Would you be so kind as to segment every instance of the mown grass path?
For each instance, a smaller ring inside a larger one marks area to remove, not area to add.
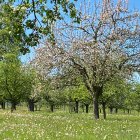
[[[79,114],[72,114],[61,112],[50,113],[39,111],[38,112],[30,113],[26,111],[23,112],[17,111],[11,114],[9,111],[4,111],[0,110],[0,140],[140,140],[140,116],[130,115],[108,115],[107,121],[102,119],[96,121],[92,119],[92,114],[87,114],[83,113]]]

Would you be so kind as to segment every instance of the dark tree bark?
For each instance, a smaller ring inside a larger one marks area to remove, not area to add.
[[[35,108],[34,104],[34,100],[30,99],[28,100],[29,110],[29,111],[34,112],[34,108]]]
[[[16,111],[16,103],[15,102],[11,102],[11,114],[15,109]]]
[[[79,102],[76,98],[75,100],[75,113],[78,113],[79,111]]]
[[[114,113],[113,112],[113,107],[109,107],[110,111],[110,114]]]
[[[51,104],[50,107],[51,112],[54,112],[54,104]]]
[[[99,97],[102,95],[103,91],[103,86],[99,87],[101,86],[94,86],[93,89],[94,93],[93,96],[94,94],[93,99],[94,113],[94,117],[95,119],[99,119]]]
[[[115,112],[117,115],[118,111],[118,108],[115,108]]]
[[[99,119],[99,102],[98,104],[99,95],[98,94],[96,95],[95,96],[93,100],[94,114],[95,119]]]
[[[104,102],[102,102],[103,115],[104,119],[106,119],[106,103]]]
[[[89,111],[89,104],[85,104],[86,109],[86,113],[90,112]]]
[[[130,114],[130,110],[128,108],[127,110],[128,114]]]
[[[5,102],[3,102],[5,101],[1,102],[1,108],[4,109],[5,109]]]

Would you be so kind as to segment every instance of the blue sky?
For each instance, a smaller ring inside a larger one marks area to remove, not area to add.
[[[140,10],[140,0],[129,0],[129,8],[132,9],[136,8],[136,9]]]

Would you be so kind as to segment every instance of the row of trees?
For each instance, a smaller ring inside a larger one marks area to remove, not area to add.
[[[78,79],[80,81],[70,81],[66,85],[64,74],[61,78],[57,76],[50,78],[46,80],[42,80],[39,75],[35,74],[35,71],[27,71],[27,68],[19,67],[19,60],[16,58],[15,60],[15,55],[8,54],[9,56],[5,58],[4,62],[1,62],[0,85],[1,96],[0,101],[2,107],[4,108],[4,103],[7,102],[11,103],[11,111],[15,110],[18,104],[23,102],[27,102],[30,111],[34,111],[35,103],[43,102],[44,99],[46,102],[45,104],[50,106],[50,110],[53,112],[55,106],[62,106],[66,107],[69,106],[69,112],[75,111],[75,113],[79,113],[79,104],[87,114],[89,110],[89,106],[92,106],[93,101],[92,100],[92,96],[89,95],[88,91],[83,83]],[[139,84],[129,82],[121,78],[117,78],[112,81],[107,83],[103,90],[103,96],[99,98],[99,102],[100,108],[102,105],[102,109],[105,119],[106,117],[106,108],[110,108],[110,113],[114,109],[119,109],[130,112],[131,110],[135,110],[140,111],[140,106],[139,102],[140,98],[140,88]],[[10,57],[10,62],[9,60]]]
[[[99,119],[99,104],[101,104],[103,108],[104,118],[106,118],[106,114],[105,109],[107,104],[110,108],[118,108],[139,109],[139,94],[138,87],[129,82],[132,78],[133,73],[139,70],[140,48],[139,46],[140,42],[140,26],[139,22],[140,16],[138,12],[129,12],[127,1],[120,0],[116,2],[109,0],[101,0],[103,2],[81,1],[81,6],[76,9],[73,2],[63,1],[52,1],[52,9],[46,9],[45,5],[47,1],[28,1],[24,0],[19,3],[14,3],[3,2],[0,6],[1,10],[0,15],[2,17],[0,20],[0,43],[1,47],[0,78],[1,101],[6,100],[12,103],[11,112],[20,101],[27,101],[29,105],[30,110],[34,111],[34,103],[43,98],[49,102],[52,111],[56,102],[63,103],[74,101],[76,105],[74,110],[78,113],[78,105],[79,101],[83,101],[87,109],[89,104],[93,102],[93,114],[95,119]],[[34,46],[39,43],[43,45],[36,50],[36,57],[26,65],[21,64],[18,57],[21,53],[26,53],[28,49],[27,45]],[[44,43],[38,41],[41,37],[45,37]],[[29,19],[31,13],[33,13],[33,20]],[[35,8],[41,7],[41,11]],[[71,18],[67,17],[67,12]],[[49,35],[49,40],[45,38]],[[59,13],[63,10],[62,14]],[[16,6],[12,6],[13,3]]]
[[[104,98],[104,88],[107,83],[118,77],[122,77],[129,80],[134,71],[137,71],[139,67],[140,48],[139,45],[140,41],[139,38],[140,34],[139,17],[139,13],[135,12],[129,12],[128,7],[128,3],[122,0],[115,3],[112,1],[104,0],[100,3],[95,3],[91,1],[87,2],[83,1],[81,7],[77,10],[82,11],[80,15],[80,24],[75,23],[73,19],[67,19],[56,23],[53,28],[55,36],[53,44],[47,41],[38,49],[36,53],[36,57],[34,60],[35,68],[41,73],[43,77],[47,78],[49,72],[56,71],[62,75],[65,68],[66,69],[74,70],[75,76],[70,70],[69,75],[76,77],[75,75],[81,78],[92,99],[93,104],[94,108],[94,115],[95,119],[99,119],[99,102],[100,98]]]
[[[33,70],[29,70],[27,71],[21,63],[16,53],[12,52],[11,52],[3,55],[3,60],[1,60],[0,65],[0,101],[4,106],[4,102],[10,102],[11,104],[11,112],[14,110],[16,110],[16,105],[20,103],[21,101],[25,101],[26,100],[29,104],[30,110],[32,110],[32,101],[33,99],[36,103],[38,101],[37,96],[41,92],[40,89],[40,83],[37,77],[36,78],[36,74]],[[34,98],[35,96],[36,100],[34,100]]]

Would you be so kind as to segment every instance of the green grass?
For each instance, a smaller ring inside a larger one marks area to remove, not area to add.
[[[113,114],[107,116],[107,120],[105,120],[101,119],[96,121],[92,119],[92,114],[87,114],[83,113],[77,114],[71,114],[63,112],[60,112],[48,113],[44,111],[39,111],[32,113],[31,113],[27,111],[20,111],[18,110],[11,114],[9,110],[4,110],[6,111],[0,110],[0,140],[140,140],[140,116],[132,115],[117,115]]]

